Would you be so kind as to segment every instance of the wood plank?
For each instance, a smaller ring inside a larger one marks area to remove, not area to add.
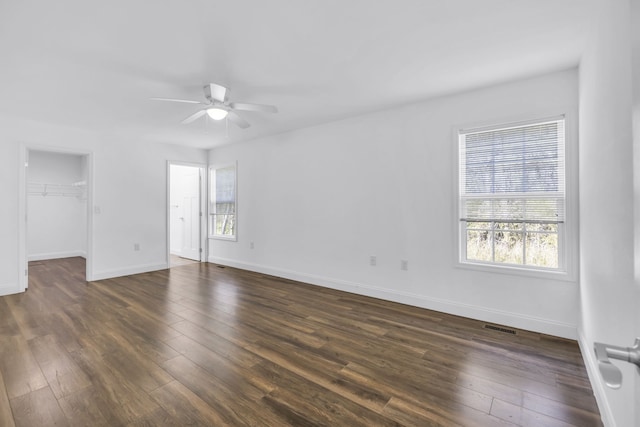
[[[3,374],[5,385],[9,399],[13,399],[48,386],[47,381],[42,372],[30,349],[26,340],[21,336],[0,337],[0,370]]]
[[[103,366],[109,371],[117,373],[118,376],[125,378],[127,382],[131,383],[132,387],[138,388],[147,393],[152,391],[174,380],[166,371],[152,361],[137,353],[129,351],[123,348],[117,348],[116,350],[102,356]]]
[[[597,406],[594,397],[586,396],[578,401],[572,401],[568,399],[564,402],[559,401],[528,393],[524,393],[524,398],[522,407],[541,414],[545,415],[570,423],[577,423],[583,426],[598,426],[601,418],[596,414]]]
[[[380,411],[382,403],[376,398],[371,397],[380,395],[373,389],[368,389],[363,385],[345,379],[340,373],[344,365],[323,358],[301,349],[297,349],[285,342],[276,344],[268,342],[264,342],[259,345],[250,345],[247,349],[262,357],[267,361],[320,386],[346,399],[354,402],[374,412]],[[255,372],[265,364],[252,368]]]
[[[246,375],[246,369],[252,367],[263,360],[241,347],[236,347],[235,351],[226,346],[222,352],[215,348],[209,348],[186,336],[181,336],[167,342],[167,344],[174,348],[181,354],[206,369],[210,369],[213,373],[217,368],[222,369],[239,377]],[[221,345],[226,340],[220,339]]]
[[[491,415],[520,426],[533,426],[556,427],[569,427],[572,425],[578,425],[585,427],[595,426],[601,424],[569,424],[555,418],[544,415],[510,403],[495,399],[491,411]]]
[[[390,398],[374,391],[361,388],[356,392],[344,382],[334,382],[335,386],[350,390],[357,399],[343,399],[343,393],[326,393],[324,386],[317,382],[308,380],[279,365],[266,361],[252,369],[256,374],[268,379],[276,387],[263,398],[264,403],[276,413],[291,422],[297,422],[302,418],[315,425],[324,425],[373,426],[394,426],[398,424],[393,420],[381,415],[382,409]],[[313,395],[313,399],[308,398]]]
[[[355,380],[359,378],[374,383],[379,393],[385,393],[391,396],[391,400],[397,398],[406,405],[410,405],[418,412],[426,411],[455,423],[457,419],[464,424],[469,424],[471,420],[480,418],[485,414],[489,413],[492,399],[490,395],[463,388],[455,388],[442,383],[432,384],[419,379],[413,381],[397,380],[393,373],[384,373],[355,363],[351,363],[340,372],[346,377]]]
[[[89,387],[67,395],[58,400],[60,406],[71,426],[84,427],[88,426],[103,427],[121,426],[128,422],[131,422],[126,413],[110,400],[108,396],[98,387],[91,386]],[[134,418],[134,421],[142,418]]]
[[[248,381],[248,376],[240,377],[224,369],[203,368],[185,357],[181,356],[169,361],[164,365],[172,375],[211,407],[224,421],[223,425],[280,425],[283,421],[269,411],[263,410],[258,402],[265,396],[262,392]]]
[[[154,391],[150,394],[156,401],[169,415],[183,423],[183,425],[220,426],[227,425],[221,416],[205,402],[194,393],[181,383],[177,381],[174,381]]]
[[[165,427],[183,427],[186,425],[180,420],[175,418],[168,413],[163,408],[159,408],[145,416],[127,424],[126,423],[126,427],[156,427],[160,426]]]
[[[20,330],[17,323],[14,318],[9,306],[8,302],[12,299],[18,299],[16,295],[5,297],[0,298],[0,337],[7,336],[12,336],[20,334]]]
[[[58,399],[66,395],[90,386],[91,382],[85,373],[75,364],[66,351],[57,341],[54,335],[47,335],[42,337],[36,337],[29,342],[29,346],[45,377],[53,393]]]
[[[47,321],[49,325],[49,334],[55,336],[58,343],[63,346],[66,351],[69,352],[80,350],[82,347],[78,339],[78,336],[73,329],[69,328],[65,323],[65,319],[62,317],[63,313],[57,311],[56,313],[52,313],[47,316]]]
[[[223,324],[219,327],[215,327],[218,323],[213,325],[209,323],[204,328],[192,320],[175,323],[172,327],[186,336],[198,342],[206,347],[223,355],[230,355],[235,356],[237,352],[236,348],[244,348],[248,345],[257,341],[262,337],[253,330],[246,328],[229,328]],[[245,351],[240,353],[241,363],[254,364],[257,360],[256,356]]]
[[[48,326],[45,316],[49,311],[49,305],[45,304],[46,299],[42,296],[38,297],[39,290],[29,293],[21,298],[7,298],[9,308],[15,320],[24,339],[28,340],[34,337],[43,335],[48,333]]]
[[[137,378],[131,378],[127,377],[128,369],[120,365],[115,364],[113,360],[90,348],[86,348],[81,351],[72,353],[71,356],[76,364],[91,378],[92,384],[102,400],[106,401],[108,405],[112,406],[117,409],[119,417],[127,422],[134,421],[157,409],[157,403],[144,391],[145,383],[136,382]],[[146,377],[145,373],[141,373],[142,376]]]
[[[45,387],[15,398],[10,401],[15,421],[16,427],[49,426],[63,426],[68,424],[68,421],[61,409],[53,393],[49,387]]]
[[[12,411],[9,400],[6,390],[1,369],[0,372],[0,426],[7,427],[11,427],[15,426]]]

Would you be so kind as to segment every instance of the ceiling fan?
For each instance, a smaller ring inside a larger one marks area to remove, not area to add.
[[[205,114],[214,120],[222,120],[226,118],[233,123],[243,129],[247,129],[250,125],[246,120],[236,113],[236,111],[250,111],[272,113],[277,113],[278,111],[276,107],[272,105],[232,102],[229,101],[229,89],[223,86],[213,83],[209,83],[203,87],[205,97],[207,101],[200,101],[166,98],[151,98],[151,100],[160,101],[164,101],[204,105],[205,107],[186,118],[180,123],[184,124],[188,124],[204,116]]]

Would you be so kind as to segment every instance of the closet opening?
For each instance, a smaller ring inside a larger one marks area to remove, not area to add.
[[[26,148],[24,154],[24,201],[21,207],[24,211],[24,227],[21,240],[25,262],[25,273],[24,290],[28,288],[28,269],[47,269],[47,277],[68,274],[73,275],[86,281],[90,279],[90,262],[89,258],[90,238],[90,218],[88,209],[90,172],[90,154],[32,149]]]

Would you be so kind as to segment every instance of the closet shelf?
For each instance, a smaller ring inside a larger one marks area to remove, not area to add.
[[[86,200],[86,181],[80,181],[72,184],[46,183],[28,183],[27,193],[32,196],[51,197],[75,197],[81,200]]]

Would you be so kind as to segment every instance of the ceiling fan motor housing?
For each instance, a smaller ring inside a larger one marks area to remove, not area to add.
[[[217,101],[218,102],[224,103],[228,100],[228,96],[229,90],[225,87],[215,84],[211,83],[204,86],[205,97],[209,100],[213,102]]]

